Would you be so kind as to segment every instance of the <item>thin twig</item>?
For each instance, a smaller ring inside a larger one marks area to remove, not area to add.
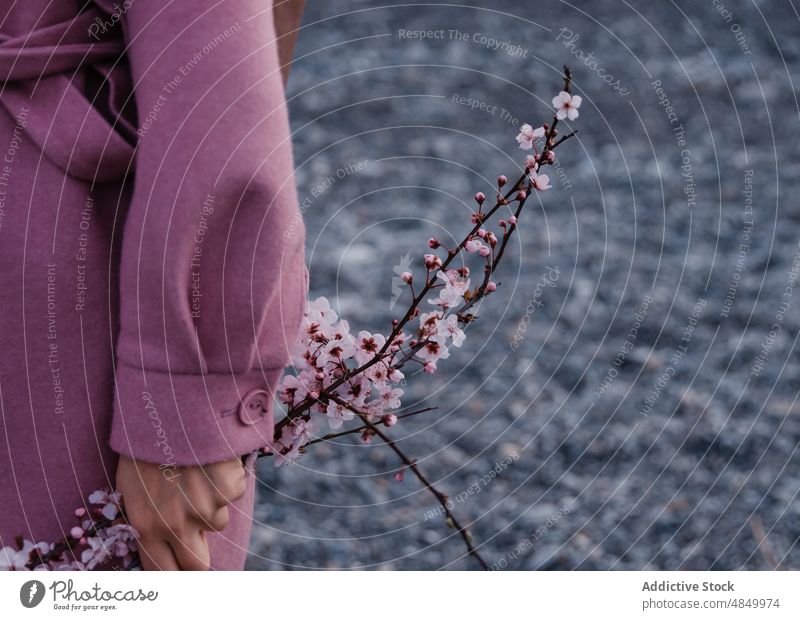
[[[762,556],[773,570],[782,570],[781,564],[770,544],[760,515],[755,515],[749,520],[749,524],[758,549]]]
[[[319,443],[329,441],[344,436],[361,432],[370,428],[366,425],[336,433],[328,434],[313,440],[305,444],[305,447]],[[398,421],[402,419],[410,417],[437,409],[437,407],[429,407],[425,408],[403,414],[397,416]]]
[[[335,395],[331,395],[330,399],[352,411],[362,419],[367,427],[395,452],[402,461],[415,475],[425,488],[431,492],[443,508],[448,520],[461,536],[468,550],[468,554],[476,558],[484,570],[489,570],[489,566],[472,544],[472,538],[470,532],[460,524],[448,505],[449,501],[448,496],[436,489],[419,468],[416,462],[408,457],[389,436],[369,419],[369,414],[345,400]]]

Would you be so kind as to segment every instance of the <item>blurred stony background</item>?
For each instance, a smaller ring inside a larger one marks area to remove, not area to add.
[[[521,230],[499,278],[503,283],[469,330],[467,341],[432,377],[409,377],[405,406],[439,408],[396,426],[395,436],[445,492],[468,498],[454,506],[489,563],[505,569],[737,569],[800,568],[799,385],[800,289],[787,289],[797,274],[800,233],[798,123],[799,16],[789,0],[531,3],[504,0],[378,7],[365,0],[328,0],[308,4],[289,89],[299,197],[306,213],[312,296],[327,295],[356,329],[386,330],[391,316],[393,268],[409,253],[416,273],[428,236],[458,237],[467,229],[474,191],[490,193],[497,173],[515,176],[523,155],[513,140],[520,123],[547,120],[563,63],[571,65],[583,104],[574,126],[581,133],[561,149],[562,176],[550,173],[554,188],[528,202]],[[278,469],[262,462],[249,568],[473,569],[477,566],[435,510],[437,505],[411,475],[396,483],[397,458],[381,444],[365,446],[348,439],[316,446],[294,466]],[[536,287],[548,267],[560,270],[554,287]],[[530,321],[516,351],[510,346],[527,310]],[[443,31],[442,38],[410,39],[405,31]],[[672,121],[653,83],[658,80],[676,115]],[[486,104],[481,111],[453,100],[456,93]],[[689,338],[682,341],[692,313],[700,316]],[[487,484],[481,480],[497,467],[501,472]],[[685,147],[674,129],[683,126]]]

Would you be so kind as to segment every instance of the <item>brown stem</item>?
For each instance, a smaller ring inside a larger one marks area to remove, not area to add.
[[[367,424],[356,428],[351,429],[336,433],[328,434],[313,440],[305,444],[305,447],[319,443],[332,440],[340,437],[358,433],[368,429]],[[398,420],[410,417],[437,409],[437,407],[428,407],[396,416]]]
[[[449,500],[448,496],[436,489],[433,485],[421,471],[415,461],[409,458],[396,444],[391,438],[369,419],[369,414],[345,400],[335,395],[331,395],[330,399],[349,409],[361,418],[367,427],[395,452],[404,464],[411,470],[426,489],[432,493],[445,511],[449,522],[460,534],[468,550],[468,554],[476,558],[484,570],[489,570],[489,566],[474,547],[471,536],[468,530],[460,524],[448,505]]]

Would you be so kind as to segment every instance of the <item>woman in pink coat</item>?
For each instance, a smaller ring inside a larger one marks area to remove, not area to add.
[[[254,500],[254,474],[242,458],[272,440],[272,396],[300,324],[308,287],[304,258],[304,229],[297,204],[289,129],[281,71],[294,37],[277,35],[295,29],[302,3],[292,0],[275,7],[262,0],[25,0],[0,2],[0,104],[0,288],[2,292],[0,373],[0,547],[12,546],[16,536],[33,541],[61,540],[75,524],[73,513],[94,489],[117,488],[123,493],[127,514],[140,533],[144,568],[242,569],[246,555]]]

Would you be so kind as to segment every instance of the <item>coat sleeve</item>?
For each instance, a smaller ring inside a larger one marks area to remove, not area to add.
[[[245,454],[273,440],[273,392],[286,364],[302,318],[308,289],[308,274],[304,262],[305,229],[298,209],[287,111],[278,58],[271,3],[260,0],[136,0],[126,5],[123,21],[138,117],[138,142],[133,193],[124,222],[120,275],[120,328],[116,349],[115,394],[110,447],[119,453],[165,466],[211,463]]]

